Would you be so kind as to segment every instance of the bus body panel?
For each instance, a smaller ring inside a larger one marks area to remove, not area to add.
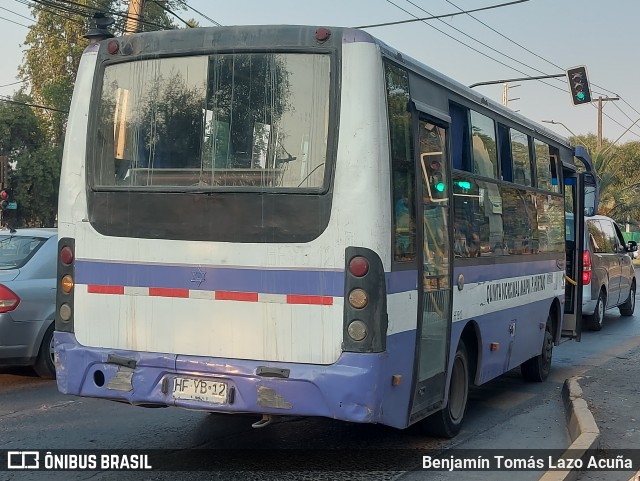
[[[387,270],[390,263],[388,239],[390,219],[388,175],[384,118],[383,78],[369,73],[380,69],[381,61],[378,47],[370,42],[345,44],[343,55],[343,69],[340,126],[339,138],[333,195],[334,208],[327,228],[317,239],[305,244],[245,244],[181,241],[178,249],[175,241],[158,239],[116,238],[101,235],[88,223],[74,217],[76,248],[75,335],[80,344],[150,352],[175,352],[190,355],[325,364],[335,363],[341,353],[343,292],[344,246],[355,245],[368,247],[379,253]],[[85,186],[83,181],[72,186],[76,191]],[[83,196],[76,192],[77,204],[83,203]],[[290,302],[290,296],[302,297],[296,301]],[[79,86],[86,90],[88,79]],[[73,156],[80,160],[82,151]],[[93,66],[83,66],[83,72]]]
[[[343,353],[338,361],[330,366],[287,363],[270,364],[265,362],[132,351],[123,351],[106,348],[86,348],[78,344],[72,333],[55,332],[55,344],[60,357],[57,373],[58,388],[62,393],[124,401],[137,405],[152,407],[175,406],[191,409],[224,412],[253,412],[283,415],[321,416],[355,422],[379,423],[381,400],[373,386],[380,385],[385,354],[365,354]],[[177,376],[200,380],[224,381],[234,393],[227,403],[217,404],[195,400],[176,399],[173,394],[173,385]],[[289,370],[287,379],[256,375],[258,368],[266,365]],[[135,369],[114,363],[114,356],[135,362]]]
[[[67,129],[63,151],[58,204],[58,234],[59,238],[67,237],[74,238],[77,226],[84,222],[88,222],[87,215],[86,184],[86,155],[88,128],[88,119],[90,114],[91,96],[87,93],[92,91],[97,57],[97,45],[87,47],[80,60],[67,123]]]

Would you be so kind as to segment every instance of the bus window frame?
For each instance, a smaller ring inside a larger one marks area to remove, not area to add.
[[[335,127],[327,129],[325,170],[323,182],[319,188],[275,188],[267,190],[263,188],[238,186],[228,187],[186,189],[182,187],[164,186],[159,189],[140,187],[133,189],[128,186],[103,186],[97,184],[96,160],[89,162],[89,158],[95,159],[93,146],[97,145],[97,138],[99,121],[96,109],[89,113],[86,141],[86,183],[88,192],[129,192],[155,194],[175,193],[202,194],[208,195],[222,193],[294,194],[313,195],[321,195],[332,194],[338,146],[339,116],[341,105],[341,95],[340,82],[342,69],[341,62],[342,56],[339,48],[330,48],[326,46],[315,47],[311,46],[295,47],[286,46],[273,48],[257,47],[242,49],[235,49],[227,47],[202,49],[194,53],[195,49],[191,51],[162,52],[154,55],[149,53],[117,57],[102,54],[104,49],[100,49],[95,69],[91,92],[90,104],[96,106],[101,105],[101,95],[103,90],[105,70],[109,66],[149,60],[157,60],[187,57],[209,57],[213,55],[238,54],[308,54],[328,56],[330,73],[328,98],[329,104],[329,112],[327,118],[328,125]]]

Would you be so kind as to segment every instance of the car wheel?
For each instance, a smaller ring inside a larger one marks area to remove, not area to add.
[[[54,327],[53,323],[47,330],[43,338],[36,362],[34,366],[34,369],[39,376],[45,379],[55,379],[56,371],[55,373],[54,354],[54,342],[53,337]]]
[[[524,362],[521,366],[521,372],[522,376],[526,381],[539,382],[546,380],[550,372],[551,368],[553,348],[554,343],[551,331],[551,319],[549,316],[548,318],[543,339],[542,349],[540,354]]]
[[[626,317],[627,316],[632,316],[634,312],[635,307],[635,303],[636,287],[634,282],[631,287],[629,296],[625,303],[619,306],[619,310],[621,315]]]
[[[600,331],[602,328],[605,309],[606,303],[606,295],[603,290],[601,290],[598,297],[593,315],[588,318],[588,326],[590,330],[596,331]]]

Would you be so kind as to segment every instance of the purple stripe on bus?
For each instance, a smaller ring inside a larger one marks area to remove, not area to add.
[[[173,289],[192,289],[210,291],[225,291],[339,297],[344,295],[344,271],[283,270],[192,266],[152,264],[134,264],[80,260],[76,260],[75,265],[75,284],[83,284],[107,286],[150,287]],[[388,294],[416,290],[417,278],[417,271],[397,271],[385,274]]]
[[[268,270],[216,267],[207,267],[182,265],[132,264],[77,260],[75,264],[76,284],[119,285],[133,287],[152,287],[182,289],[193,289],[209,291],[227,291],[281,294],[312,295],[342,297],[344,290],[344,273],[340,271],[324,271]]]
[[[511,263],[504,263],[483,265],[463,266],[455,266],[454,272],[453,282],[456,283],[459,275],[463,274],[465,284],[515,277],[541,274],[560,271],[558,267],[556,259],[547,259],[538,261]]]

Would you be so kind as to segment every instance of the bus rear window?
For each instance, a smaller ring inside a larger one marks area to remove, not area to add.
[[[235,190],[261,190],[300,189],[318,191],[324,187],[329,113],[330,56],[316,54],[245,53],[144,60],[112,65],[105,67],[93,154],[93,187],[100,189],[119,188],[134,190],[217,190],[224,188]]]

